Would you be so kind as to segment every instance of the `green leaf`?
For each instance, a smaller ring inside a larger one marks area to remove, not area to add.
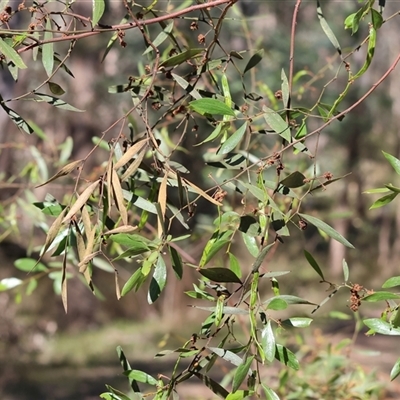
[[[330,237],[334,239],[340,243],[350,248],[354,248],[354,247],[351,243],[335,230],[330,226],[324,222],[320,220],[315,217],[304,214],[298,213],[299,216],[315,226]]]
[[[243,362],[237,369],[235,372],[233,379],[233,383],[232,392],[235,393],[239,388],[248,374],[250,366],[254,359],[254,356],[250,356],[245,360]]]
[[[99,21],[103,15],[105,10],[105,1],[103,0],[92,0],[92,10],[93,8],[92,17],[92,22],[93,26],[97,25]]]
[[[14,266],[20,270],[28,272],[31,272],[34,267],[36,271],[47,271],[47,269],[44,264],[43,264],[39,262],[38,264],[37,260],[30,258],[22,258],[20,259],[19,259],[14,262]]]
[[[314,305],[318,305],[315,303],[309,302],[309,301],[299,297],[290,295],[279,295],[281,296],[276,296],[266,300],[261,304],[266,305],[267,305],[273,301],[275,299],[280,299],[284,300],[287,304],[299,304]]]
[[[215,231],[210,239],[204,248],[201,259],[200,258],[199,268],[201,268],[207,264],[217,253],[221,248],[230,243],[230,239],[232,232],[230,231],[221,232]]]
[[[220,283],[226,283],[230,282],[235,283],[242,283],[238,276],[231,270],[226,268],[216,267],[218,268],[213,268],[199,269],[199,273],[212,281]]]
[[[183,266],[181,257],[177,250],[171,246],[168,246],[169,251],[171,260],[172,267],[178,279],[182,279],[183,273]]]
[[[269,362],[273,361],[275,357],[276,347],[275,338],[271,325],[271,321],[269,318],[268,321],[266,325],[261,332],[261,345],[263,349],[266,358]]]
[[[170,22],[164,29],[152,42],[153,46],[157,48],[167,39],[172,31],[174,24],[174,22]],[[154,51],[153,47],[149,45],[145,51],[142,55],[145,55],[152,51]]]
[[[337,39],[332,30],[328,24],[322,12],[321,6],[319,0],[317,0],[317,12],[320,23],[321,26],[324,32],[332,44],[341,56],[342,53],[340,45]]]
[[[222,386],[212,379],[206,375],[201,374],[197,372],[194,372],[194,375],[200,379],[204,384],[207,387],[215,394],[220,397],[224,398],[225,400],[229,393]]]
[[[123,287],[121,291],[121,297],[125,296],[127,294],[132,290],[135,289],[137,290],[142,284],[146,279],[146,277],[142,272],[140,267],[128,280]]]
[[[208,347],[209,351],[210,350],[217,355],[222,358],[226,361],[238,367],[243,364],[243,359],[236,354],[229,350],[228,350],[221,348],[212,347]],[[252,372],[251,368],[249,368],[247,372],[248,375],[251,376]]]
[[[38,102],[45,102],[53,106],[58,108],[76,112],[83,112],[86,110],[81,110],[74,107],[64,101],[53,96],[48,95],[39,93],[35,93],[37,97],[32,98],[31,100]]]
[[[383,19],[382,14],[373,8],[371,8],[371,18],[372,24],[375,30],[377,30],[381,27],[383,23]]]
[[[55,95],[61,96],[61,95],[65,94],[65,92],[62,88],[61,86],[56,83],[49,81],[48,83],[50,91]]]
[[[318,274],[321,278],[323,280],[325,280],[324,276],[318,264],[311,254],[308,251],[304,250],[304,253],[307,260],[312,267]]]
[[[281,73],[282,87],[281,85],[283,103],[285,108],[288,108],[290,99],[289,86],[288,80],[286,75],[284,69],[282,69]]]
[[[343,259],[342,266],[343,267],[344,281],[347,282],[349,278],[349,270],[347,262]]]
[[[264,49],[260,49],[262,50],[257,51],[250,59],[247,64],[244,70],[243,75],[251,69],[255,67],[262,59],[264,55]]]
[[[274,298],[276,299],[272,299],[271,302],[268,303],[267,309],[276,310],[282,310],[286,309],[288,305],[287,302],[282,299],[278,298]]]
[[[298,361],[295,356],[295,354],[285,347],[277,343],[276,348],[275,358],[283,364],[295,370],[299,370],[300,366]]]
[[[265,395],[265,399],[268,400],[280,400],[279,396],[270,388],[263,384],[261,385],[264,390]]]
[[[130,379],[136,380],[134,381],[145,383],[154,386],[156,386],[158,383],[157,379],[156,379],[144,372],[139,370],[127,370],[122,373]]]
[[[382,152],[383,154],[397,174],[399,174],[400,176],[400,160],[392,155],[383,151]]]
[[[196,112],[202,115],[206,114],[215,115],[226,115],[235,116],[234,111],[224,103],[219,100],[211,98],[201,98],[203,99],[194,100],[189,103],[190,108],[191,108]]]
[[[231,253],[229,253],[229,266],[233,273],[234,271],[235,275],[241,278],[242,274],[242,273],[238,259]]]
[[[281,184],[289,188],[296,188],[305,185],[305,182],[306,178],[303,174],[298,171],[295,171],[282,180],[280,183]]]
[[[148,303],[151,304],[155,302],[158,299],[166,284],[167,272],[166,266],[162,256],[159,256],[156,264],[153,276],[151,280],[148,295]]]
[[[288,125],[278,113],[271,109],[263,105],[263,116],[267,123],[271,128],[271,129],[288,142],[291,142],[291,137],[290,130]]]
[[[371,25],[370,26],[370,31],[368,45],[367,53],[367,57],[365,62],[361,68],[355,75],[350,78],[354,80],[358,78],[364,74],[368,69],[372,61],[374,54],[376,43],[376,32],[375,28]]]
[[[398,377],[400,373],[400,358],[399,358],[394,365],[391,371],[390,376],[391,381],[392,381]]]
[[[166,67],[166,68],[175,66],[179,65],[188,60],[200,54],[206,50],[203,48],[192,48],[181,53],[173,56],[164,61],[160,64],[160,67]]]
[[[396,277],[392,277],[385,281],[385,282],[382,286],[382,288],[389,288],[397,286],[400,286],[400,276],[394,276]]]
[[[375,292],[362,298],[363,301],[373,302],[390,300],[391,299],[400,299],[400,295],[395,294],[391,292],[379,291],[380,292]]]
[[[18,53],[14,48],[10,46],[1,38],[0,39],[0,51],[5,57],[8,63],[10,61],[17,67],[21,69],[26,69],[27,67]]]
[[[243,400],[247,399],[254,394],[254,391],[246,390],[238,390],[233,393],[231,393],[227,396],[225,400]]]
[[[259,269],[265,257],[273,246],[274,246],[275,243],[271,243],[263,248],[262,249],[259,253],[257,257],[252,266],[252,273],[258,272]]]
[[[396,187],[391,184],[389,184],[385,185],[386,188],[393,192],[400,193],[400,188]]]
[[[384,335],[388,335],[399,336],[400,334],[400,328],[395,328],[389,323],[378,318],[370,318],[372,319],[367,319],[363,320],[363,323],[375,333],[383,334]]]
[[[312,318],[300,317],[292,317],[281,322],[281,325],[285,328],[290,328],[294,327],[297,328],[304,328],[310,326],[313,320]]]
[[[54,53],[53,44],[54,43],[51,42],[43,44],[42,49],[42,62],[47,75],[50,77],[52,75],[54,64]],[[50,17],[48,17],[46,23],[46,30],[44,34],[44,41],[51,41],[53,38],[53,33],[50,31],[53,29],[52,25],[52,21]]]
[[[255,257],[258,255],[259,251],[258,244],[256,238],[253,236],[248,235],[243,232],[242,233],[242,237],[247,249],[252,256]]]
[[[131,369],[131,367],[124,353],[122,348],[119,346],[117,346],[116,350],[122,367],[124,371],[132,370]],[[139,386],[138,386],[136,381],[135,380],[130,378],[129,381],[131,388],[134,392],[140,392]]]
[[[242,126],[227,139],[218,150],[216,154],[226,154],[232,151],[238,144],[242,139],[244,135],[246,132],[247,126],[247,122],[245,122]]]
[[[394,200],[397,196],[400,193],[394,192],[382,197],[377,200],[371,205],[369,209],[371,210],[374,209],[379,208],[388,204]]]
[[[387,187],[383,188],[380,188],[370,189],[363,192],[363,193],[367,194],[384,193],[388,193],[390,190],[389,191]]]
[[[11,278],[5,278],[1,280],[0,281],[0,291],[3,291],[11,289],[20,285],[24,282],[23,281],[19,279],[14,277],[9,277]]]

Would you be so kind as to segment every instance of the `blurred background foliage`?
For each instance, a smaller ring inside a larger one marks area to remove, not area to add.
[[[155,354],[148,348],[151,341],[159,342],[160,346],[180,343],[176,325],[185,314],[183,331],[188,334],[200,317],[187,308],[188,301],[183,292],[191,289],[192,275],[186,270],[182,281],[171,279],[158,303],[150,306],[146,300],[146,290],[131,293],[122,300],[117,301],[108,268],[96,269],[94,280],[97,287],[97,297],[75,276],[69,286],[69,311],[65,316],[53,279],[43,278],[32,295],[15,291],[0,292],[0,362],[3,370],[0,376],[0,392],[9,393],[4,399],[47,398],[60,399],[75,398],[90,399],[90,394],[102,392],[98,381],[112,383],[114,356],[115,345],[123,345],[126,353],[132,352],[143,363]],[[12,102],[12,108],[37,127],[36,134],[29,136],[21,133],[4,112],[0,112],[0,255],[1,262],[0,279],[11,276],[24,280],[32,279],[26,272],[15,268],[15,262],[22,258],[36,258],[46,236],[41,228],[47,219],[32,203],[44,200],[48,191],[62,203],[67,190],[74,188],[74,179],[67,177],[40,188],[34,187],[47,180],[68,161],[86,157],[101,133],[131,107],[130,95],[109,94],[109,87],[127,83],[130,76],[141,76],[146,65],[145,46],[141,34],[135,29],[125,34],[126,47],[115,46],[101,63],[110,34],[99,35],[78,42],[68,65],[74,76],[58,73],[54,81],[66,91],[65,101],[86,112],[74,113],[23,100]],[[327,277],[339,278],[344,257],[350,266],[353,278],[368,288],[396,273],[400,251],[400,202],[394,202],[386,207],[367,212],[374,199],[363,191],[398,179],[384,160],[381,149],[399,157],[400,99],[398,93],[400,72],[398,68],[385,81],[376,92],[341,121],[330,125],[319,139],[318,171],[346,177],[309,199],[306,207],[315,211],[355,246],[356,250],[349,251],[333,240],[323,241],[317,230],[311,227],[305,232],[293,232],[289,246],[281,246],[274,256],[274,270],[297,271],[285,278],[286,289],[300,296],[305,293],[317,303],[323,299],[325,289],[316,289],[316,274],[308,266],[302,252],[304,247],[317,258]],[[295,1],[239,1],[224,22],[220,40],[228,51],[247,51],[238,65],[242,70],[253,53],[264,49],[262,61],[247,74],[246,87],[263,97],[262,103],[273,109],[276,105],[275,92],[281,88],[281,69],[287,70],[289,62],[290,29]],[[345,71],[335,76],[341,60],[319,26],[315,2],[303,2],[298,16],[295,52],[294,104],[313,106],[325,84],[330,81],[324,102],[331,104],[343,90],[347,79]],[[379,37],[375,57],[369,70],[350,91],[340,108],[344,109],[359,99],[388,68],[400,48],[397,19],[392,19]],[[186,136],[176,161],[191,166],[188,179],[197,184],[209,182],[208,174],[215,170],[204,167],[207,156],[207,147],[193,147],[209,135],[211,127],[198,118],[198,131]],[[344,53],[356,47],[368,33],[366,23],[354,36],[344,29],[343,22],[346,16],[357,10],[358,2],[327,0],[323,2],[324,13],[341,44]],[[195,215],[190,221],[193,236],[184,244],[184,252],[197,261],[213,227],[214,216],[205,201],[199,201]],[[14,98],[32,89],[46,78],[40,65],[31,63],[29,70],[20,71],[18,82],[14,82],[7,70],[2,70],[0,88],[3,99]],[[176,20],[182,42],[198,48],[197,35],[207,33],[207,26],[192,32],[189,20]],[[99,148],[85,165],[85,180],[97,178],[99,166],[107,160],[108,152]],[[123,2],[108,0],[102,23],[111,24],[121,20],[125,12]],[[228,79],[233,100],[242,98],[243,89],[240,77],[229,69]],[[260,135],[254,155],[273,151],[274,141]],[[365,47],[351,58],[352,70],[357,71],[365,61]],[[76,2],[76,13],[91,15],[91,2]],[[132,265],[122,262],[119,266],[121,279],[126,280],[132,274]],[[243,266],[250,262],[238,241],[235,252]],[[347,298],[338,296],[334,308],[347,312]],[[13,19],[14,28],[26,26],[28,14]],[[387,2],[385,16],[399,11],[397,2]],[[132,121],[135,134],[144,129],[138,117]],[[107,141],[118,135],[120,127],[116,126],[107,133]],[[69,45],[61,43],[55,50],[64,54]],[[61,390],[50,382],[63,381],[68,384]],[[304,167],[290,165],[304,171],[312,163],[303,158]],[[151,113],[151,123],[156,122],[162,111]],[[159,1],[159,6],[176,7],[176,3]],[[160,31],[158,26],[148,28],[153,37]],[[239,201],[231,204],[233,210],[243,210]],[[332,306],[328,302],[319,313],[328,313]],[[102,342],[100,354],[91,344]],[[254,120],[254,127],[262,128],[263,122]],[[178,121],[171,118],[169,132]],[[169,134],[159,125],[160,136]],[[80,375],[71,378],[71,368]],[[335,330],[335,326],[330,325],[323,328]],[[172,133],[170,140],[177,141]]]

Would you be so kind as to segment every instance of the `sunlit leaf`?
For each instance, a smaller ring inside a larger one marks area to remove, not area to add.
[[[363,301],[374,302],[381,301],[385,301],[391,299],[400,299],[400,295],[398,295],[394,293],[382,291],[378,291],[380,292],[375,292],[362,298]]]
[[[235,116],[234,111],[224,103],[219,100],[211,98],[204,98],[200,99],[194,100],[189,103],[190,108],[196,112],[202,115],[206,114],[215,115],[222,115]]]
[[[167,39],[172,31],[174,24],[174,22],[170,22],[164,29],[152,42],[152,47],[150,44],[142,55],[145,55],[154,50],[153,46],[157,48]]]
[[[371,210],[374,209],[379,208],[388,204],[394,200],[397,196],[400,193],[394,192],[380,198],[377,200],[371,205],[369,209]]]
[[[159,256],[156,264],[153,276],[151,280],[148,295],[148,303],[151,304],[155,302],[159,297],[165,286],[167,277],[167,271],[165,263],[162,257]]]
[[[54,61],[54,52],[52,38],[53,40],[53,33],[50,31],[53,29],[52,25],[52,21],[49,15],[46,22],[46,29],[44,35],[44,41],[48,43],[43,44],[42,49],[42,61],[44,68],[46,72],[49,77],[53,74]]]
[[[21,69],[23,69],[27,68],[27,67],[18,53],[14,48],[10,46],[1,38],[0,39],[0,51],[5,57],[8,62],[10,61],[17,67]]]
[[[271,128],[271,129],[288,142],[291,142],[291,137],[290,130],[288,125],[278,113],[271,109],[263,105],[263,116],[267,123]]]
[[[5,105],[3,101],[0,104],[2,108],[3,108],[10,118],[15,125],[20,129],[21,129],[27,133],[30,134],[34,133],[34,129],[16,112]]]
[[[378,318],[371,318],[369,319],[364,319],[363,322],[365,325],[373,331],[373,333],[377,333],[385,335],[398,336],[400,335],[400,328],[396,328],[394,327],[389,323]]]
[[[400,175],[400,160],[394,156],[390,154],[383,151],[382,152],[385,157],[389,162],[392,167],[396,172],[396,173]]]
[[[131,379],[135,380],[135,381],[144,383],[155,386],[158,384],[158,381],[150,375],[142,371],[138,370],[128,370],[123,372],[124,375]]]
[[[192,48],[190,49],[185,51],[177,55],[175,55],[162,62],[159,67],[167,67],[165,68],[176,66],[182,64],[182,63],[191,59],[199,55],[206,50],[203,48]]]
[[[77,108],[72,106],[63,100],[57,98],[53,96],[48,95],[39,93],[35,93],[35,97],[26,100],[32,100],[36,102],[45,102],[55,107],[66,110],[76,112],[83,112],[86,110],[81,110]]]
[[[298,361],[296,357],[293,352],[292,352],[287,348],[277,343],[276,347],[275,358],[283,364],[295,370],[299,370],[300,366]]]
[[[230,152],[239,144],[246,132],[247,126],[247,122],[245,122],[242,126],[227,139],[218,150],[216,154],[226,154]]]
[[[68,164],[63,167],[53,176],[45,182],[41,184],[36,186],[36,188],[43,186],[59,178],[60,177],[65,176],[69,174],[76,169],[82,164],[83,160],[77,160]]]
[[[385,281],[385,282],[382,286],[382,288],[389,288],[397,286],[400,286],[400,276],[394,276],[396,277],[392,277]]]
[[[261,332],[261,345],[264,351],[265,356],[267,360],[267,361],[271,362],[274,360],[276,351],[275,338],[272,328],[270,319],[268,319],[267,323]]]
[[[254,359],[254,356],[250,356],[245,360],[243,360],[243,363],[239,366],[235,372],[233,379],[233,383],[232,390],[233,393],[237,391],[245,379],[248,374],[250,366]]]
[[[397,378],[400,374],[400,358],[399,358],[394,365],[390,373],[390,377],[391,381],[392,381]]]
[[[93,26],[97,25],[99,21],[103,15],[105,10],[105,0],[92,0],[92,10],[93,8],[92,15],[92,22]]]

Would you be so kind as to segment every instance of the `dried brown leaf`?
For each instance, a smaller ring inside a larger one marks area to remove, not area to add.
[[[137,157],[130,165],[121,177],[121,182],[125,181],[128,177],[134,174],[139,167],[143,159],[145,154],[146,154],[147,148],[144,148],[138,155]]]
[[[123,224],[127,226],[128,222],[127,210],[124,204],[124,199],[121,184],[118,176],[115,170],[113,170],[112,173],[112,186],[116,203],[116,205],[120,213]]]
[[[129,148],[126,152],[117,162],[114,166],[114,170],[117,170],[126,164],[147,144],[148,140],[147,138],[136,143]]]
[[[67,279],[66,275],[67,257],[67,251],[65,251],[63,259],[62,273],[61,286],[61,295],[62,301],[64,308],[66,314],[67,312],[68,307],[67,300]]]
[[[100,252],[102,251],[96,251],[92,253],[85,256],[82,261],[78,264],[79,272],[84,274],[86,272],[88,265],[92,260],[92,259],[102,253]]]
[[[43,183],[35,187],[37,188],[41,187],[59,178],[60,177],[65,176],[69,174],[79,166],[82,164],[83,160],[82,159],[80,160],[74,161],[68,164],[63,167],[53,176],[50,179]]]
[[[136,230],[138,226],[124,225],[108,231],[103,234],[106,235],[121,233],[130,233]]]
[[[93,193],[97,187],[100,181],[100,179],[98,179],[87,187],[78,198],[71,208],[66,216],[63,220],[62,223],[66,222],[72,217],[82,208]]]
[[[86,206],[82,207],[82,219],[84,227],[84,231],[86,235],[87,238],[89,234],[90,236],[91,229],[91,225],[90,216]]]

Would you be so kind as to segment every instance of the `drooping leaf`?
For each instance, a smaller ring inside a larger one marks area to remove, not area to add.
[[[146,279],[146,277],[142,272],[140,268],[134,272],[128,280],[123,287],[121,291],[121,297],[125,296],[127,294],[134,289],[137,290],[142,284]]]
[[[340,243],[350,248],[354,248],[354,246],[346,239],[329,225],[315,217],[308,215],[299,213],[298,215],[302,218],[315,226],[330,237],[336,240]]]
[[[290,103],[290,99],[289,86],[288,80],[286,75],[284,69],[282,69],[281,74],[282,85],[281,87],[282,93],[282,97],[283,103],[285,108],[289,107]]]
[[[281,296],[276,296],[266,300],[261,304],[266,305],[267,305],[273,301],[275,299],[280,299],[284,300],[287,304],[297,304],[314,305],[318,305],[315,303],[313,303],[305,299],[296,296],[290,295],[279,295]]]
[[[307,260],[312,267],[318,274],[321,278],[323,280],[325,280],[324,276],[318,264],[314,258],[308,251],[304,250],[304,253]]]
[[[27,67],[18,53],[14,48],[9,45],[1,38],[0,39],[0,51],[5,57],[8,62],[12,62],[15,66],[21,69],[26,69]]]
[[[218,252],[220,250],[226,245],[230,243],[230,239],[232,232],[228,231],[223,232],[215,231],[210,239],[207,243],[203,250],[202,256],[200,260],[199,267],[200,269],[207,264]]]
[[[227,139],[218,150],[216,154],[226,154],[232,151],[239,144],[246,132],[247,126],[247,122],[245,122],[242,126]]]
[[[103,15],[105,10],[105,0],[92,0],[92,22],[93,26],[96,26]]]
[[[161,294],[165,286],[166,282],[167,275],[167,271],[165,263],[163,257],[159,256],[156,264],[153,276],[151,280],[148,295],[148,303],[151,304],[157,300]]]
[[[264,260],[265,257],[273,246],[275,245],[275,243],[271,243],[263,248],[262,249],[259,253],[257,257],[252,266],[252,273],[258,272],[261,265]]]
[[[50,31],[53,29],[52,25],[52,21],[49,15],[46,22],[46,29],[44,35],[44,41],[48,41],[47,43],[43,44],[42,49],[42,62],[47,75],[50,77],[52,75],[54,66],[54,55],[53,42],[50,41],[53,39],[53,33]]]
[[[199,270],[199,273],[212,281],[220,283],[226,283],[230,282],[235,283],[242,283],[238,276],[231,270],[226,268],[223,268],[218,267],[214,268],[204,268]]]
[[[374,54],[376,43],[376,30],[371,24],[370,27],[370,31],[367,51],[367,55],[366,60],[361,68],[355,75],[350,78],[354,80],[358,78],[364,74],[368,69],[372,61]]]
[[[248,374],[250,366],[254,359],[254,356],[251,356],[244,360],[243,359],[243,363],[239,366],[235,372],[233,379],[233,381],[232,392],[235,393],[243,382]]]
[[[344,258],[342,264],[342,265],[344,277],[344,281],[347,282],[349,278],[349,268],[347,263]]]
[[[172,267],[178,279],[182,279],[183,273],[183,267],[182,260],[180,255],[174,247],[170,246],[168,246],[169,251],[171,260]]]
[[[189,103],[190,108],[196,112],[202,115],[206,114],[215,115],[222,115],[235,116],[234,111],[224,103],[219,100],[211,98],[204,98],[200,99],[194,100]]]
[[[264,55],[264,49],[260,49],[262,50],[257,51],[250,59],[247,64],[244,70],[243,75],[251,69],[255,67],[262,59]]]
[[[63,220],[62,223],[65,223],[71,219],[86,203],[90,197],[99,185],[100,179],[98,179],[87,187],[78,198],[71,208],[70,209],[68,213]]]
[[[281,325],[286,328],[294,327],[299,328],[303,328],[308,327],[312,323],[313,319],[304,317],[292,317],[281,322]]]
[[[229,392],[214,380],[209,377],[209,376],[196,372],[194,372],[194,375],[200,379],[204,384],[207,387],[215,394],[220,397],[224,399],[228,396]]]
[[[261,345],[264,351],[265,356],[267,360],[267,361],[271,362],[274,360],[275,356],[276,348],[275,337],[271,326],[271,322],[269,318],[267,322],[267,323],[261,332]]]
[[[335,35],[326,20],[322,12],[321,6],[319,0],[317,0],[317,12],[321,27],[328,38],[340,55],[342,54],[341,47]]]
[[[131,369],[131,367],[121,347],[119,346],[117,346],[117,353],[122,367],[124,371],[132,370]],[[133,391],[136,392],[140,392],[140,390],[135,380],[131,378],[129,378],[130,385]]]
[[[237,390],[237,391],[230,393],[226,398],[226,400],[243,400],[251,398],[251,397],[254,393],[254,391],[250,390]]]

